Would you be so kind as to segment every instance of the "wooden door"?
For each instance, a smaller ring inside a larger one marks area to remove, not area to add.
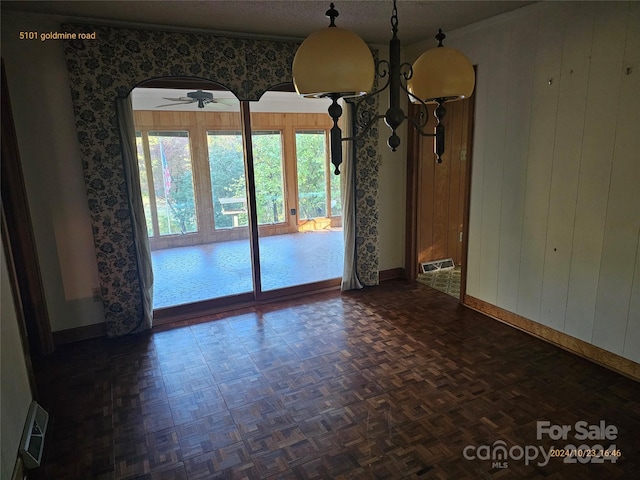
[[[446,104],[447,112],[443,122],[445,126],[445,151],[441,165],[436,163],[433,151],[434,141],[433,137],[423,137],[410,131],[408,146],[408,191],[407,206],[408,216],[406,273],[409,278],[415,278],[421,263],[449,258],[453,259],[456,265],[462,265],[465,259],[467,226],[470,155],[472,135],[473,97],[464,100]],[[424,131],[433,131],[435,119],[431,117]],[[417,110],[416,106],[411,106],[408,114],[416,114]]]

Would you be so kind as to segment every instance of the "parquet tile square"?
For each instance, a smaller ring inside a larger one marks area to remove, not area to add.
[[[343,294],[334,292],[222,314],[136,336],[112,340],[100,339],[64,346],[53,355],[35,362],[40,401],[52,416],[43,467],[32,472],[32,479],[143,479],[148,480],[253,479],[633,479],[640,470],[640,388],[639,384],[460,306],[453,298],[416,283],[388,282],[382,286]],[[602,420],[618,428],[617,446],[623,455],[615,462],[566,464],[556,457],[543,466],[510,458],[507,469],[483,459],[464,457],[465,448],[490,447],[499,441],[510,446],[558,447],[558,440],[536,438],[537,422],[544,419],[555,425],[573,425],[581,419],[595,425]]]

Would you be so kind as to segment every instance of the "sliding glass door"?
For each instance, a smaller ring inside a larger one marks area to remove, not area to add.
[[[293,105],[301,101],[295,93],[283,92],[267,92],[259,102],[251,103],[251,128],[259,227],[260,273],[262,292],[268,292],[335,280],[342,276],[343,264],[343,244],[340,203],[339,177],[333,180],[329,170],[328,137],[332,123],[327,114],[314,111],[297,111],[292,107],[287,112],[286,105]],[[326,107],[324,103],[311,106],[321,111]]]
[[[154,310],[242,295],[253,297],[253,283],[243,142],[241,133],[240,104],[229,92],[214,91],[214,101],[199,109],[196,103],[134,111],[137,133],[140,180],[154,271]],[[173,91],[156,95],[155,104],[166,103],[169,99],[185,97],[187,92]]]
[[[160,309],[206,301],[236,302],[256,299],[295,287],[303,289],[327,281],[339,282],[343,266],[343,249],[339,178],[331,174],[327,144],[331,121],[326,113],[326,103],[301,101],[295,93],[267,92],[259,102],[243,104],[233,99],[229,92],[213,91],[214,98],[228,99],[203,108],[184,106],[182,111],[135,110],[140,176],[155,278],[154,309]],[[164,98],[183,98],[186,94],[165,94]]]

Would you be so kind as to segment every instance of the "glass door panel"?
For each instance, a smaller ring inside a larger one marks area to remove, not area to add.
[[[148,236],[151,237],[154,235],[153,221],[154,213],[152,213],[151,198],[149,188],[149,180],[144,151],[144,145],[141,132],[136,132],[136,141],[138,161],[141,191]]]
[[[328,132],[332,124],[325,110],[330,101],[308,101],[291,92],[266,92],[259,101],[250,103],[251,128],[259,229],[260,275],[262,291],[267,292],[287,288],[315,284],[322,281],[340,279],[343,268],[343,238],[339,220],[337,229],[331,225],[332,195],[327,144]],[[340,216],[339,203],[335,209],[335,215]],[[339,176],[336,183],[339,201]]]
[[[202,109],[185,101],[167,104],[165,100],[184,99],[189,91],[147,91],[140,94],[139,105],[150,95],[149,107],[135,112],[141,188],[151,249],[154,274],[154,309],[221,299],[220,305],[260,297],[262,293],[305,285],[310,286],[328,280],[339,281],[343,267],[343,249],[339,178],[330,174],[327,141],[332,122],[326,113],[330,100],[307,101],[289,92],[266,92],[259,101],[242,106],[250,118],[240,114],[240,104],[229,91],[212,90],[213,100]],[[247,158],[256,182],[249,186],[245,164]],[[250,215],[251,205],[256,207],[255,226]],[[244,151],[245,141],[250,141],[251,153]],[[259,263],[259,269],[252,270],[252,259]],[[243,126],[241,117],[251,124]]]
[[[278,131],[253,131],[252,136],[252,144],[255,174],[257,215],[259,225],[274,225],[285,221],[284,208],[285,204],[284,193],[284,188],[282,142],[282,134]]]
[[[151,89],[134,89],[132,102],[139,105],[134,114],[141,186],[154,273],[154,310],[221,299],[220,304],[232,302],[223,298],[247,293],[241,302],[253,298],[253,276],[247,210],[245,169],[239,101],[229,92],[214,89],[209,92],[213,99],[200,108],[196,102],[186,102],[191,90]]]
[[[326,166],[327,156],[325,146],[326,136],[324,131],[304,131],[296,133],[296,147],[297,175],[299,206],[299,220],[310,220],[323,217],[328,217],[327,192],[327,170]]]
[[[193,175],[188,132],[171,132],[149,131],[148,138],[156,203],[156,211],[160,236],[167,235],[184,234],[198,231],[196,216]]]
[[[207,138],[209,167],[212,190],[212,198],[214,209],[214,229],[221,230],[248,226],[247,203],[244,160],[242,136],[240,131],[207,131]]]
[[[211,195],[213,223],[212,227],[214,240],[207,251],[212,270],[209,277],[217,297],[253,292],[253,272],[252,268],[245,168],[242,136],[238,119],[238,129],[230,130],[207,130],[206,135],[208,168],[211,187]]]

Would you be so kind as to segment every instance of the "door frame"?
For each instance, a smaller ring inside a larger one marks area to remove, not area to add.
[[[243,146],[247,192],[247,209],[249,217],[249,237],[252,268],[253,291],[239,294],[168,307],[153,309],[154,325],[160,325],[186,319],[239,308],[255,306],[278,299],[292,298],[317,292],[336,289],[340,287],[342,279],[338,278],[266,291],[262,291],[261,267],[259,259],[259,228],[257,216],[254,162],[251,137],[252,127],[250,101],[240,101],[240,113],[241,119],[240,128],[243,139]],[[169,79],[157,79],[140,86],[152,86],[158,88],[201,88],[212,89],[201,82],[194,85],[187,79],[178,79],[175,83]],[[292,87],[283,86],[271,90],[280,91],[291,91]],[[296,220],[297,229],[301,227]],[[297,181],[296,183],[296,198],[297,196]]]
[[[15,129],[5,71],[4,61],[2,58],[1,67],[1,150],[2,154],[1,169],[1,190],[3,217],[3,239],[6,234],[7,261],[11,260],[15,267],[15,282],[14,295],[18,293],[24,328],[24,335],[26,335],[30,353],[37,356],[47,355],[53,352],[55,347],[51,329],[33,229]]]
[[[407,153],[406,204],[405,252],[405,279],[415,281],[418,275],[418,232],[420,221],[419,199],[424,193],[424,188],[420,182],[420,162],[424,153],[423,148],[422,136],[413,128],[408,128]],[[464,120],[468,133],[465,146],[466,152],[466,176],[463,183],[464,194],[461,259],[461,281],[459,302],[463,304],[466,291],[466,275],[469,239],[470,198],[472,169],[473,164],[472,160],[473,156],[472,152],[474,129],[475,95],[469,98],[469,107],[466,111]],[[408,117],[415,116],[419,113],[419,105],[410,104],[408,110]]]

